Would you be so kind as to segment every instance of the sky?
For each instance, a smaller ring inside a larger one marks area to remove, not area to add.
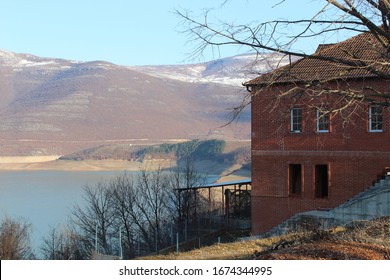
[[[210,20],[237,23],[248,23],[255,20],[262,21],[285,18],[300,18],[309,16],[318,11],[320,0],[286,0],[283,4],[274,6],[281,0],[229,0],[222,6],[223,0],[67,0],[0,0],[0,8],[2,14],[0,18],[0,49],[18,53],[27,53],[40,56],[82,61],[104,60],[121,65],[163,65],[202,62],[247,52],[249,50],[233,48],[222,48],[217,52],[211,49],[205,52],[203,56],[195,58],[191,56],[196,45],[190,41],[188,36],[182,33],[183,29],[182,19],[174,13],[175,9],[183,11],[190,11],[195,18],[201,18],[206,10],[210,11]],[[303,46],[309,50],[314,46]]]

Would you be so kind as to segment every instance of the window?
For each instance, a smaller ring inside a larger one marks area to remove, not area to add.
[[[318,198],[326,198],[328,195],[328,165],[316,165],[315,168],[315,197]]]
[[[298,133],[298,132],[302,132],[302,109],[300,108],[292,108],[290,112],[290,131]]]
[[[382,111],[382,107],[377,105],[374,105],[369,107],[369,131],[372,132],[382,132],[383,130],[383,124]]]
[[[330,122],[330,115],[328,111],[317,109],[316,124],[317,122],[317,132],[329,132]]]
[[[291,196],[300,196],[302,192],[302,168],[300,164],[290,164],[289,167],[289,192]]]

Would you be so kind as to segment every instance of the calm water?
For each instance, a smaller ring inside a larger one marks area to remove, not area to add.
[[[22,218],[32,224],[32,242],[35,252],[39,258],[39,248],[42,244],[43,238],[47,236],[51,228],[62,224],[66,224],[70,213],[75,204],[83,205],[83,187],[86,185],[94,185],[98,182],[109,180],[115,176],[123,174],[123,171],[0,171],[0,222],[5,215],[11,218]],[[209,176],[208,181],[212,182],[218,178],[218,176]]]
[[[107,180],[124,173],[120,171],[15,171],[0,171],[0,221],[6,215],[12,218],[23,218],[32,224],[32,241],[35,251],[41,245],[43,237],[46,237],[51,227],[67,223],[68,217],[71,210],[76,203],[82,205],[83,186],[88,185],[92,186],[101,181]]]

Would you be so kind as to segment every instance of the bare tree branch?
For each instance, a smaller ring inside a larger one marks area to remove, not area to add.
[[[333,112],[341,112],[350,106],[360,106],[364,103],[377,104],[384,106],[390,106],[389,91],[366,86],[358,88],[351,86],[348,81],[348,73],[364,73],[368,77],[390,80],[390,0],[317,0],[324,5],[315,14],[298,20],[280,19],[262,22],[255,22],[235,25],[224,23],[215,24],[209,21],[207,13],[201,22],[190,14],[176,10],[177,15],[188,25],[185,32],[196,46],[194,55],[202,54],[209,47],[218,49],[229,46],[238,46],[257,53],[275,52],[292,57],[296,57],[307,60],[323,61],[325,65],[338,65],[338,71],[333,76],[319,79],[304,79],[294,75],[288,66],[279,71],[272,72],[268,77],[267,85],[254,89],[249,82],[245,84],[249,91],[254,90],[258,93],[273,85],[285,75],[289,75],[294,84],[290,89],[280,93],[274,101],[278,103],[281,97],[299,98],[304,93],[309,95],[313,98],[319,98],[325,96],[333,96],[337,100],[334,104]],[[370,40],[364,42],[365,46],[357,49],[343,48],[341,43],[336,52],[318,51],[310,54],[293,47],[304,39],[318,38],[324,35],[340,34],[347,31],[352,35],[368,33],[372,36]],[[242,103],[237,105],[232,111],[231,120],[235,119],[244,108],[250,104],[254,92],[250,92],[243,99]],[[329,88],[327,84],[332,83],[340,84],[340,88]],[[283,0],[276,3],[273,7],[285,4]]]

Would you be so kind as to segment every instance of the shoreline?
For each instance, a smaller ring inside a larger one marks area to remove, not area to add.
[[[124,170],[135,171],[140,169],[146,165],[149,169],[149,164],[145,165],[145,163],[135,162],[123,160],[84,160],[80,161],[70,160],[59,160],[59,156],[30,156],[26,157],[0,157],[0,170],[4,171],[31,170],[37,171],[42,170],[65,171],[107,171]],[[150,168],[152,169],[155,167],[151,163]]]
[[[33,163],[48,162],[56,160],[60,158],[62,156],[58,155],[47,155],[45,156],[0,156],[0,164],[10,164],[23,163],[21,164],[29,163]]]
[[[0,171],[84,171],[138,171],[145,168],[151,170],[155,170],[162,167],[172,167],[176,166],[176,161],[162,160],[152,160],[141,162],[122,160],[115,160],[111,159],[103,160],[82,160],[78,161],[72,160],[59,160],[60,155],[53,155],[51,156],[14,156],[0,157]],[[251,177],[250,170],[242,170],[239,165],[229,166],[220,165],[215,172],[219,177],[218,182],[234,181]],[[203,162],[200,172],[203,170],[210,170],[211,166]]]

